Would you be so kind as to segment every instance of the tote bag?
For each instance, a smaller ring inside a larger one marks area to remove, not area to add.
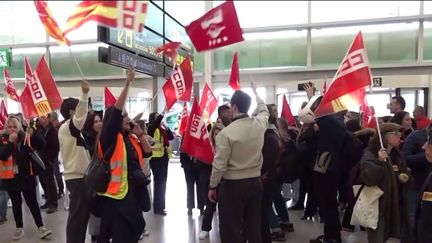
[[[379,198],[385,193],[377,186],[365,186],[355,185],[353,188],[355,193],[356,191],[357,199],[353,211],[351,219],[351,225],[360,225],[367,228],[376,229],[377,227],[379,215]]]

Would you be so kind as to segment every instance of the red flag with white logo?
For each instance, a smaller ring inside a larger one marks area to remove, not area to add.
[[[180,48],[181,43],[179,42],[169,42],[160,47],[159,47],[155,50],[159,53],[162,53],[166,55],[169,58],[170,62],[175,63],[177,58],[178,53],[178,49]]]
[[[239,23],[237,15],[233,1],[226,1],[226,2],[214,8],[198,19],[194,21],[185,27],[186,31],[195,47],[198,52],[212,49],[232,44],[243,41],[243,33]]]
[[[4,90],[8,98],[17,102],[19,102],[19,96],[16,89],[14,85],[7,69],[5,67],[4,69],[4,76],[5,86]]]
[[[59,109],[62,103],[62,99],[45,59],[43,55],[33,73],[26,57],[25,61],[26,83],[21,98],[21,106],[23,111],[23,115],[26,119],[44,116],[57,109]]]
[[[210,164],[213,162],[214,154],[213,146],[212,146],[206,124],[202,116],[197,100],[195,98],[192,108],[188,121],[186,129],[182,141],[181,148],[180,150],[188,155],[206,163]]]
[[[235,90],[239,90],[240,88],[240,80],[239,69],[238,58],[238,54],[236,51],[233,56],[233,60],[232,64],[230,77],[229,84],[231,88]]]
[[[293,115],[290,107],[286,99],[285,95],[283,95],[282,104],[282,108],[281,117],[285,118],[288,122],[288,125],[291,125],[296,124],[296,121]]]
[[[370,67],[367,56],[366,49],[365,49],[361,32],[359,32],[352,43],[337,72],[333,80],[330,84],[315,112],[315,117],[317,118],[336,113],[351,107],[359,107],[363,101],[365,96],[364,88],[372,84]]]
[[[360,108],[361,116],[361,122],[363,127],[366,128],[376,128],[377,126],[375,114],[373,107],[371,107],[369,106],[366,98],[365,98],[362,103]]]
[[[184,102],[184,106],[182,114],[180,123],[179,132],[180,136],[183,136],[184,133],[187,125],[188,117],[187,104],[188,103]]]
[[[8,118],[8,114],[4,100],[1,101],[0,110],[0,130],[3,130],[7,119]]]
[[[200,108],[203,114],[203,117],[208,120],[216,109],[218,105],[218,101],[216,97],[211,89],[208,84],[209,83],[205,83],[201,99],[200,104]]]
[[[193,78],[190,59],[186,58],[179,67],[174,70],[171,75],[166,81],[162,88],[166,101],[166,109],[169,110],[178,100],[185,101],[190,101],[192,94]]]
[[[116,101],[117,103],[117,98],[115,97],[107,86],[105,86],[104,91],[104,101],[105,109],[109,108],[111,106],[115,105]]]

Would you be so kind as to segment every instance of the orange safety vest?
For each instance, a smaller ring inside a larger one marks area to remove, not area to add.
[[[120,192],[121,184],[121,179],[124,172],[123,169],[123,163],[125,163],[124,158],[126,158],[126,149],[123,138],[123,134],[119,133],[116,140],[116,145],[113,154],[110,159],[111,177],[106,193],[112,195],[116,195]],[[143,154],[139,140],[135,135],[129,135],[128,139],[129,138],[136,152],[141,168],[143,168],[144,164]],[[101,155],[101,148],[99,142],[99,155]]]
[[[13,155],[9,156],[8,160],[4,161],[5,160],[0,160],[0,179],[12,179],[15,177],[13,168],[14,164]],[[34,175],[33,168],[32,169],[32,164],[30,161],[30,175]],[[3,144],[7,144],[9,142],[7,141],[3,141]]]

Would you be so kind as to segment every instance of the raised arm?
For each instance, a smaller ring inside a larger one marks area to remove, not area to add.
[[[257,122],[263,127],[267,129],[268,125],[268,121],[270,114],[265,103],[264,102],[258,95],[256,89],[256,87],[253,83],[251,86],[256,97],[257,107],[253,114],[254,117]]]
[[[72,119],[73,124],[77,129],[81,131],[87,118],[88,110],[88,93],[90,89],[89,84],[87,80],[83,80],[81,86],[82,90],[82,94],[75,110],[75,114]]]
[[[125,106],[126,101],[130,85],[134,81],[135,75],[135,69],[128,69],[127,72],[126,81],[123,89],[121,93],[114,106],[115,106],[115,108],[119,110],[123,110]]]

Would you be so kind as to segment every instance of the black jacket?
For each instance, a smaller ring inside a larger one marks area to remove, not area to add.
[[[59,144],[58,132],[57,131],[52,124],[49,124],[47,128],[40,128],[36,131],[39,135],[44,137],[45,141],[47,141],[46,146],[42,149],[38,150],[39,154],[41,158],[45,163],[49,163],[52,164],[57,163],[59,152],[60,147]]]
[[[418,208],[417,217],[418,221],[417,222],[417,243],[428,243],[432,242],[432,216],[431,218],[432,212],[432,172],[427,178],[423,187],[420,204]]]
[[[422,147],[427,141],[427,133],[425,129],[412,132],[406,139],[402,149],[406,162],[408,166],[411,170],[411,174],[414,179],[415,187],[416,191],[420,191],[422,188],[426,178],[431,170],[432,166],[431,164],[427,162],[424,151]]]
[[[30,177],[34,178],[36,167],[37,166],[32,160],[30,156],[31,149],[28,146],[23,144],[25,133],[19,133],[17,143],[12,143],[7,140],[9,139],[8,135],[2,135],[2,141],[0,144],[0,160],[6,160],[12,155],[14,159],[14,163],[16,163],[18,167],[18,174],[12,179],[4,179],[2,187],[4,190],[21,191],[24,189],[25,180]],[[37,133],[34,133],[30,140],[33,148],[37,150],[43,149],[45,146],[45,142],[44,137]],[[33,168],[33,175],[31,175],[31,168]]]

